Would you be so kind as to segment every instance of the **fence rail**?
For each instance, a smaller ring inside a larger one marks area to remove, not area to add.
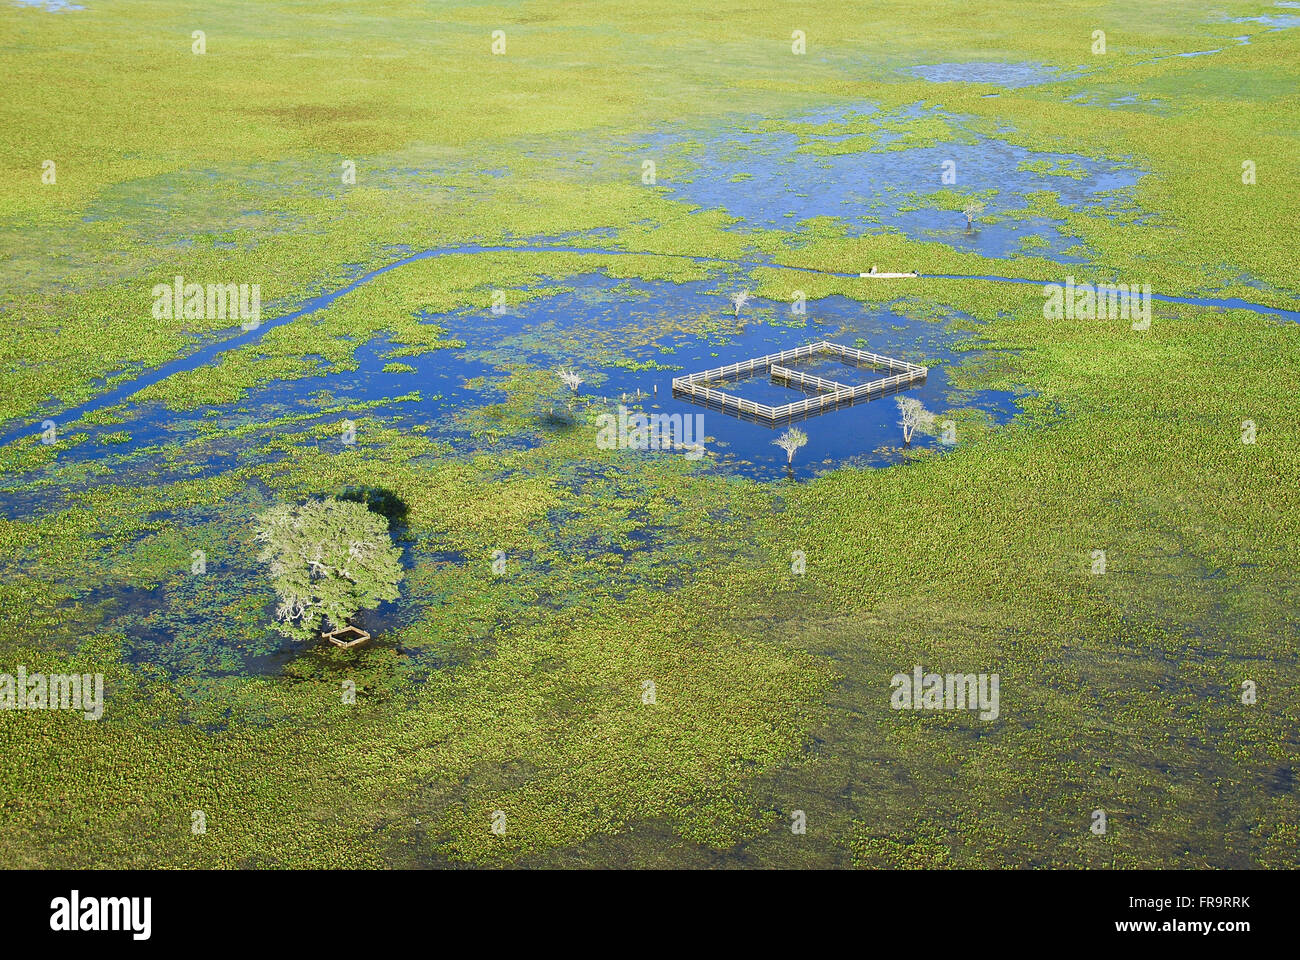
[[[825,352],[847,359],[870,362],[874,365],[883,366],[891,370],[909,371],[927,369],[914,364],[851,347],[823,341],[821,345]]]
[[[673,395],[684,395],[708,405],[716,405],[725,412],[744,414],[772,423],[806,416],[842,405],[848,405],[897,392],[927,377],[929,368],[827,341],[819,342],[672,379]],[[742,398],[709,386],[709,382],[759,371],[768,372],[772,377],[822,390],[818,396],[775,407]],[[830,355],[888,370],[895,375],[858,385],[847,385],[782,366],[783,362],[818,355]]]
[[[796,370],[773,364],[770,369],[770,374],[773,379],[783,380],[795,385],[811,387],[818,390],[832,392],[853,388],[847,385]]]
[[[692,374],[686,377],[675,378],[673,382],[690,380],[695,382],[725,378],[740,373],[751,373],[758,370],[764,370],[782,362],[821,354],[829,344],[824,341],[796,348]]]

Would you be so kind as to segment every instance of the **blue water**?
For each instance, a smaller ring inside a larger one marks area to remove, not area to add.
[[[176,455],[175,476],[207,475],[256,461],[269,433],[301,431],[317,423],[339,423],[339,438],[322,441],[342,448],[342,421],[354,420],[362,444],[369,417],[443,438],[464,453],[472,444],[464,414],[505,399],[508,368],[523,364],[550,371],[562,366],[578,370],[586,380],[575,396],[575,406],[613,411],[619,403],[646,412],[703,416],[711,454],[704,467],[766,480],[786,475],[773,429],[700,408],[670,395],[673,377],[826,338],[932,367],[930,379],[910,392],[937,413],[949,408],[973,407],[1000,424],[1015,414],[1014,396],[1002,392],[960,393],[950,387],[945,365],[961,361],[954,348],[961,336],[944,323],[910,317],[915,308],[872,307],[838,296],[808,302],[805,316],[792,313],[790,304],[753,299],[737,321],[728,296],[734,287],[706,281],[682,284],[618,280],[594,272],[565,280],[573,289],[526,302],[499,314],[477,309],[426,316],[466,346],[394,358],[383,337],[357,346],[358,370],[330,372],[257,386],[236,403],[183,411],[125,403],[125,423],[76,427],[86,438],[60,449],[54,465],[27,476],[8,478],[13,486],[35,482],[47,490],[35,504],[25,495],[0,495],[9,516],[63,507],[58,491],[66,475],[79,487],[89,481],[79,464],[110,466],[109,479],[117,484],[156,469],[166,444],[193,444]],[[894,399],[885,398],[800,423],[811,439],[795,461],[795,476],[807,477],[840,465],[879,466],[897,462],[901,438]],[[504,438],[505,447],[535,443],[556,426],[538,417],[524,436]],[[186,370],[215,359],[214,345],[174,365]],[[766,384],[780,403],[803,398],[802,392]],[[855,383],[884,375],[856,369],[839,374]],[[375,409],[322,413],[323,409],[384,401]],[[256,428],[242,437],[212,437],[214,429]],[[383,370],[393,360],[415,368],[415,373]],[[306,414],[313,419],[276,425],[275,418]],[[129,438],[121,444],[104,439],[123,431]],[[938,442],[932,438],[917,438],[914,447]],[[674,453],[646,452],[644,456],[679,456]],[[160,380],[158,370],[141,379]]]
[[[1061,221],[1029,213],[1030,194],[1052,192],[1069,209],[1139,221],[1134,189],[1144,172],[1129,164],[1066,154],[1032,151],[971,130],[961,117],[916,106],[888,113],[863,105],[804,114],[773,129],[756,117],[725,130],[672,132],[658,135],[641,146],[646,156],[658,157],[658,185],[675,198],[704,209],[721,210],[738,220],[733,230],[796,230],[814,218],[831,217],[852,237],[894,229],[914,239],[943,242],[955,248],[999,259],[1033,255],[1064,263],[1085,262],[1092,257]],[[960,209],[938,209],[933,202],[941,195],[969,196],[978,195],[987,207],[970,231]],[[917,125],[939,119],[955,129],[956,140],[934,146],[908,147],[909,133],[925,134]],[[867,137],[875,147],[845,154],[820,152],[853,137]],[[945,162],[955,162],[955,184],[944,184]]]
[[[390,357],[388,352],[400,348],[381,337],[356,347],[357,370],[333,372],[322,364],[318,373],[292,380],[271,381],[252,388],[240,401],[225,405],[206,405],[190,410],[172,411],[157,403],[128,404],[128,421],[114,424],[79,424],[68,433],[85,434],[85,439],[58,451],[59,466],[95,462],[112,466],[114,483],[129,479],[136,473],[157,483],[158,455],[165,444],[189,445],[181,456],[201,460],[205,475],[269,459],[259,454],[266,439],[275,434],[300,432],[323,423],[338,425],[338,444],[342,443],[342,423],[377,417],[394,426],[434,423],[440,427],[434,435],[468,445],[469,433],[452,422],[456,411],[467,406],[501,399],[493,390],[470,390],[464,380],[493,373],[493,368],[463,359],[452,369],[441,352],[412,356]],[[384,372],[383,367],[398,361],[415,372]],[[241,437],[225,437],[217,432],[253,427]],[[173,468],[177,479],[190,476],[182,465]],[[130,436],[123,443],[109,439],[122,432]],[[307,418],[276,423],[282,417]],[[357,441],[365,442],[364,429]],[[46,510],[59,505],[47,502]]]
[[[960,82],[990,84],[1001,86],[1008,89],[1017,89],[1070,79],[1072,74],[1063,73],[1039,63],[979,62],[965,62],[914,66],[909,71],[913,75],[932,82]]]
[[[60,12],[82,10],[86,7],[65,0],[13,0],[17,5],[27,7],[39,7],[48,12]]]
[[[206,343],[190,355],[138,374],[104,390],[91,401],[66,411],[38,414],[25,425],[13,425],[0,440],[0,446],[39,433],[41,422],[53,416],[62,432],[75,424],[84,414],[118,405],[143,388],[174,374],[215,362],[225,351],[253,343],[268,330],[325,308],[369,280],[405,265],[431,258],[455,254],[510,251],[553,252],[561,251],[616,256],[642,256],[646,254],[633,251],[559,245],[538,241],[528,245],[502,246],[462,245],[423,251],[406,256],[362,275],[336,290],[310,299],[297,309],[265,321],[254,331],[232,331],[229,336]],[[1268,307],[1239,299],[1152,294],[1152,299],[1161,302],[1247,310],[1292,321],[1300,321],[1300,311]],[[826,273],[811,268],[789,267],[760,258],[750,262],[682,255],[681,259],[699,263],[743,267],[778,266],[796,273]],[[1039,285],[1040,281],[996,275],[934,275],[940,279],[966,279],[1018,284]],[[857,277],[856,273],[831,272],[834,277]],[[100,432],[114,432],[118,426]]]
[[[1155,110],[1162,109],[1166,102],[1158,98],[1141,98],[1135,94],[1130,94],[1112,98],[1103,102],[1100,94],[1084,91],[1080,91],[1069,95],[1064,98],[1066,102],[1090,106],[1104,106],[1109,109],[1117,109],[1131,107],[1144,110]]]
[[[591,273],[575,280],[578,289],[527,304],[521,319],[472,316],[467,322],[453,315],[437,318],[454,336],[468,341],[468,355],[493,363],[513,358],[541,367],[574,366],[589,379],[578,392],[583,396],[602,398],[600,409],[607,409],[625,396],[644,396],[639,406],[648,413],[702,415],[717,469],[765,480],[785,475],[784,456],[772,443],[781,430],[743,421],[671,396],[672,378],[825,339],[932,366],[930,379],[909,393],[937,412],[952,407],[973,407],[985,411],[993,422],[1006,422],[1016,411],[1012,395],[991,391],[966,396],[952,390],[944,365],[960,360],[954,348],[961,336],[941,322],[917,319],[904,307],[869,307],[840,296],[808,302],[806,316],[793,315],[790,303],[754,299],[743,310],[738,331],[721,333],[713,325],[732,328],[737,322],[727,296],[732,288],[709,281],[682,284],[619,281]],[[902,445],[895,400],[887,398],[800,422],[810,441],[796,458],[794,475],[806,477],[843,465],[880,466],[898,461],[897,451],[881,449]],[[779,403],[803,399],[802,392],[765,384]],[[611,356],[642,365],[652,363],[669,369],[630,370],[608,362]],[[855,370],[856,382],[884,375]],[[661,333],[664,326],[685,328]]]
[[[1264,25],[1273,30],[1292,28],[1300,25],[1300,15],[1263,15],[1259,16],[1230,18],[1228,22],[1237,23],[1251,23]],[[1283,4],[1276,4],[1282,7]]]

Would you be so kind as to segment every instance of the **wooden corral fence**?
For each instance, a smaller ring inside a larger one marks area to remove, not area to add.
[[[929,368],[827,341],[819,342],[672,379],[673,394],[741,417],[771,424],[789,421],[899,392],[926,378]],[[775,407],[738,397],[708,385],[719,381],[738,380],[765,371],[775,380],[818,391],[817,396]],[[849,385],[808,374],[783,366],[785,362],[814,356],[833,356],[855,364],[888,371],[891,376],[856,385]]]
[[[845,389],[846,385],[820,377],[804,373],[800,371],[773,364],[770,369],[770,376],[775,381],[802,388],[807,388],[813,393],[834,392]]]

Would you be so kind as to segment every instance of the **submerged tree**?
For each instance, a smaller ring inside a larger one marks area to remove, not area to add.
[[[537,412],[545,422],[553,426],[570,426],[574,421],[574,406],[578,389],[586,380],[575,371],[565,367],[555,368],[554,373],[563,387],[568,387],[567,397],[559,387],[544,392],[539,398],[540,408]]]
[[[280,601],[276,611],[276,629],[286,636],[305,641],[325,631],[342,629],[360,611],[397,598],[401,553],[389,536],[387,519],[354,500],[312,500],[301,506],[279,505],[256,516],[254,538],[262,546],[257,560],[267,564],[272,584]]]
[[[935,418],[934,414],[926,410],[919,400],[909,397],[900,397],[896,400],[902,416],[900,424],[903,430],[904,444],[909,444],[917,428],[926,429],[934,422]]]
[[[560,368],[556,370],[556,374],[565,386],[569,388],[571,392],[575,392],[586,381],[575,371],[569,370],[565,368]]]
[[[735,312],[735,316],[738,317],[741,310],[751,297],[749,290],[743,290],[732,294],[731,297]]]
[[[808,442],[807,433],[796,427],[792,427],[772,442],[787,453],[787,464],[792,464],[794,453]]]
[[[978,200],[972,199],[967,202],[963,208],[963,212],[967,220],[967,231],[973,229],[973,219],[984,212],[985,206],[983,202]]]

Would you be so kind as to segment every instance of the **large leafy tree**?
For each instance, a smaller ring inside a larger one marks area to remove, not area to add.
[[[257,515],[254,536],[260,546],[259,561],[268,564],[271,580],[280,602],[276,610],[277,630],[288,636],[306,641],[326,629],[343,628],[359,610],[375,608],[382,601],[396,599],[402,571],[400,563],[401,553],[389,536],[387,520],[361,503],[345,500],[315,500],[299,506],[279,505]]]

